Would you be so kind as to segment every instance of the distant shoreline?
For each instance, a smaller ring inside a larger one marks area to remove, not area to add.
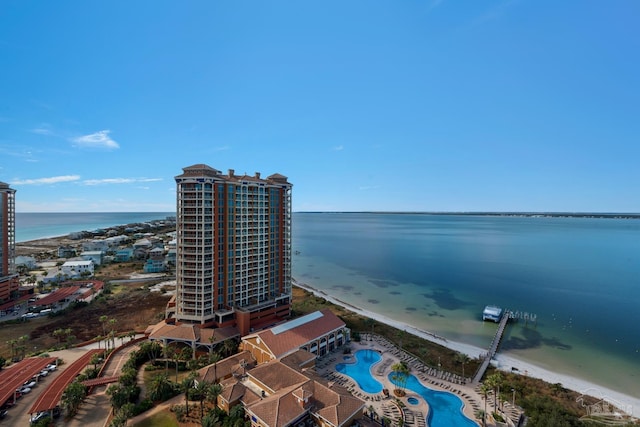
[[[493,212],[489,211],[465,212],[452,212],[448,211],[440,212],[435,211],[431,212],[417,211],[296,211],[293,213],[336,214],[374,214],[397,215],[423,215],[454,216],[489,216],[504,217],[557,218],[579,218],[602,219],[640,219],[640,213],[616,213],[562,212]]]

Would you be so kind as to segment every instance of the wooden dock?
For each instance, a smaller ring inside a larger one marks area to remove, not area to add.
[[[492,359],[496,354],[501,341],[508,322],[511,319],[512,315],[509,310],[505,310],[499,323],[498,328],[495,334],[488,351],[484,356],[484,359],[478,370],[474,376],[472,382],[474,384],[478,384],[481,380],[485,373]]]

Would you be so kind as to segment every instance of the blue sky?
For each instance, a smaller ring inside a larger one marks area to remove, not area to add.
[[[231,167],[238,173],[284,174],[294,185],[294,211],[567,211],[640,212],[640,34],[638,1],[532,1],[224,1],[74,1],[37,2],[5,0],[0,10],[0,179],[18,190],[16,201],[18,212],[167,211],[175,210],[175,176],[192,163],[205,163],[224,172]]]

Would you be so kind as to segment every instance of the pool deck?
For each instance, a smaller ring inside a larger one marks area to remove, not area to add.
[[[470,380],[465,380],[458,376],[431,368],[423,364],[420,360],[398,348],[381,336],[374,334],[363,334],[361,342],[351,342],[351,354],[363,349],[375,350],[382,355],[382,361],[372,365],[372,374],[389,392],[390,398],[381,393],[371,394],[362,391],[351,378],[336,371],[336,365],[340,363],[349,363],[353,360],[344,361],[341,349],[326,355],[316,361],[316,370],[318,374],[345,387],[354,395],[364,400],[367,405],[367,413],[371,407],[379,416],[386,417],[392,420],[394,425],[398,425],[397,420],[402,416],[405,426],[426,427],[426,419],[429,408],[423,398],[412,391],[407,390],[406,396],[398,399],[404,403],[403,409],[397,406],[393,392],[396,387],[387,379],[392,371],[391,366],[403,360],[410,368],[410,373],[417,377],[425,386],[434,390],[449,392],[458,396],[464,402],[463,413],[469,418],[481,426],[482,420],[475,417],[476,411],[484,409],[484,399],[477,389],[472,385]],[[420,403],[416,405],[408,403],[409,397],[417,397]],[[487,401],[487,411],[491,412],[492,400]]]

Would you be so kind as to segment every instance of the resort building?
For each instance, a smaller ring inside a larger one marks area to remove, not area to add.
[[[281,358],[302,349],[316,356],[322,356],[342,346],[350,340],[350,332],[343,321],[327,308],[289,321],[265,330],[244,336],[240,345],[242,349],[250,352],[258,364]]]
[[[236,175],[232,169],[226,175],[204,163],[183,168],[183,173],[175,178],[177,186],[176,255],[176,300],[169,314],[179,323],[188,323],[214,327],[236,326],[242,336],[253,330],[278,323],[290,316],[291,284],[291,203],[292,185],[285,176],[274,174],[262,179],[259,172],[254,175]]]
[[[8,184],[0,181],[0,301],[8,301],[19,289],[19,280],[15,265],[15,194],[16,190],[10,188]]]
[[[236,405],[243,405],[246,415],[250,419],[252,427],[279,427],[315,425],[325,427],[341,427],[353,425],[357,420],[362,418],[365,407],[364,401],[350,394],[347,389],[336,383],[317,376],[313,370],[315,355],[303,350],[298,350],[278,360],[273,360],[256,366],[249,352],[245,351],[198,371],[198,380],[210,381],[219,381],[223,389],[215,403],[227,412]]]

